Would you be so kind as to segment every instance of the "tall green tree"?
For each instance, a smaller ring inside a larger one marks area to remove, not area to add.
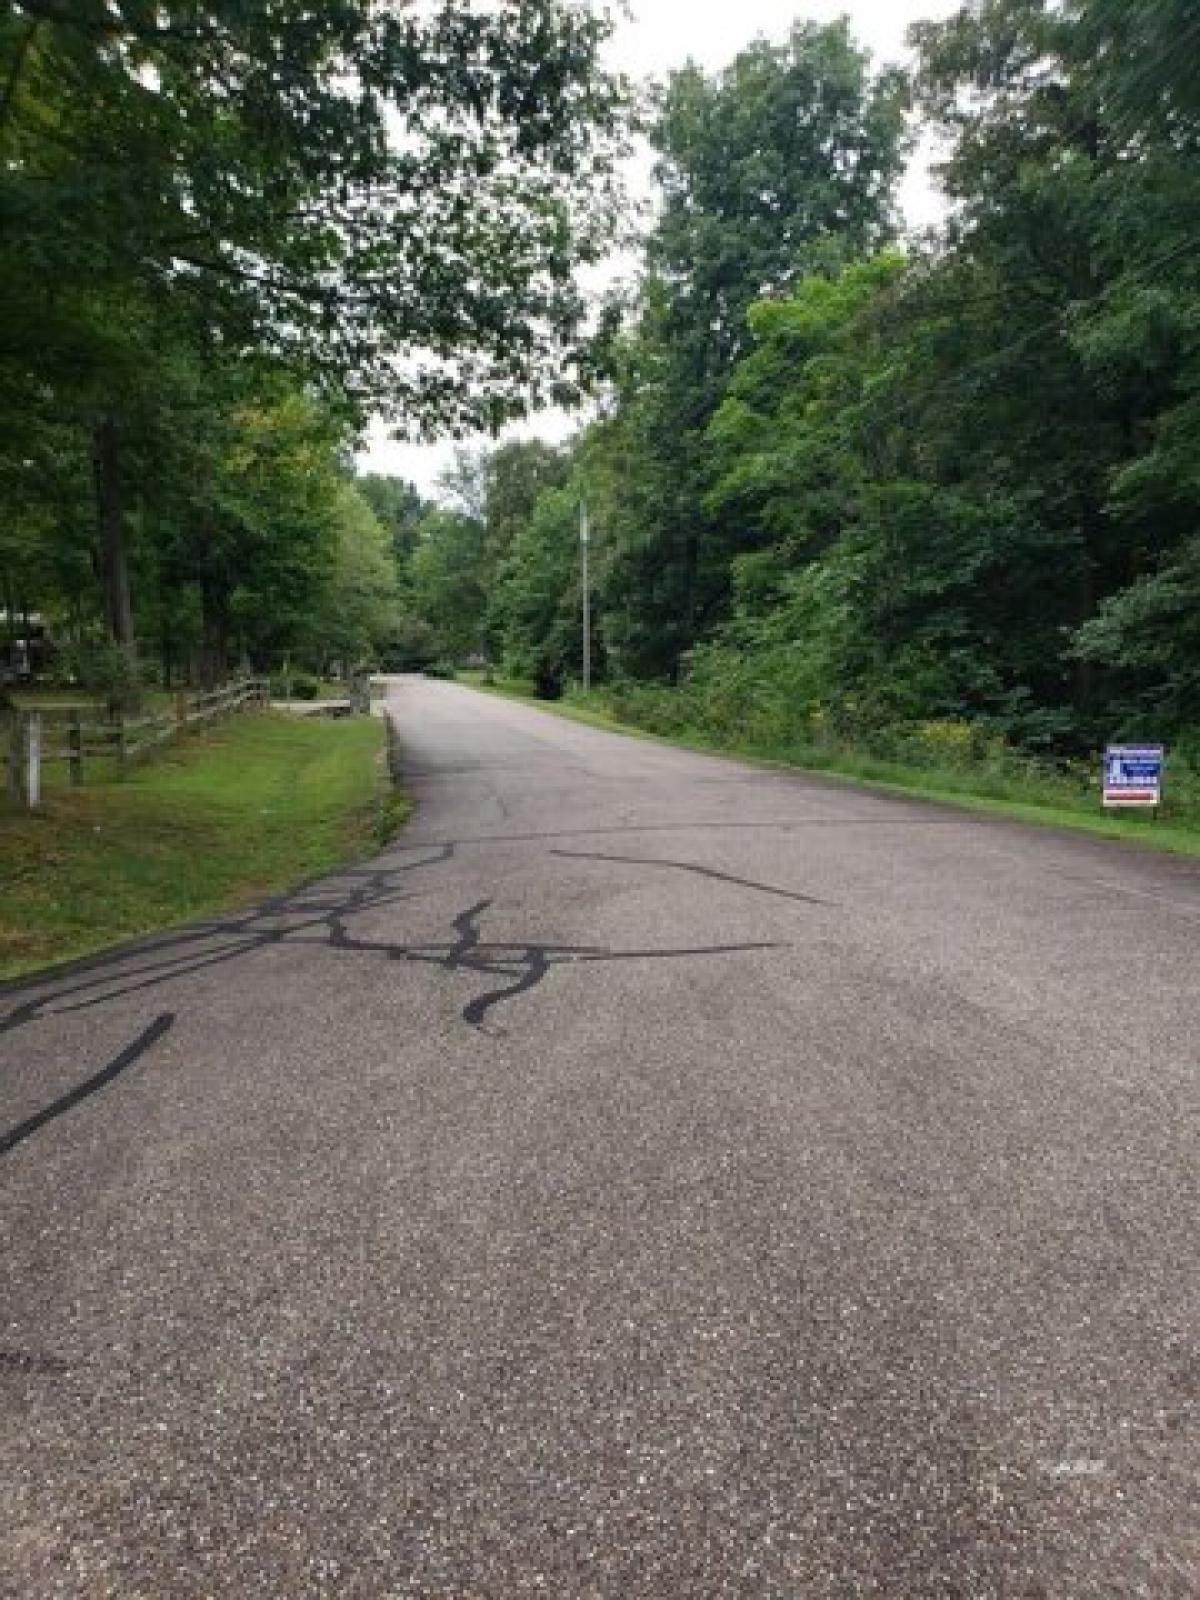
[[[331,509],[334,531],[332,569],[316,604],[305,610],[301,650],[325,672],[336,662],[345,670],[377,664],[392,646],[401,624],[401,593],[389,531],[377,517],[358,483],[344,480],[338,484]]]
[[[1011,683],[1011,698],[1031,706],[1018,730],[1044,723],[1067,737],[1093,743],[1111,723],[1110,694],[1093,651],[1070,646],[1108,598],[1156,572],[1194,525],[1195,505],[1180,456],[1160,443],[1188,413],[1195,390],[1197,279],[1190,217],[1200,199],[1195,102],[1180,85],[1200,63],[1200,35],[1193,27],[1171,32],[1178,10],[1167,1],[1119,10],[1103,0],[1076,0],[1062,8],[1033,0],[993,0],[975,12],[921,30],[920,102],[953,143],[944,178],[959,204],[943,269],[929,275],[924,311],[946,354],[924,370],[935,380],[924,405],[919,377],[913,382],[924,431],[940,451],[939,478],[954,472],[978,501],[1022,503],[1026,532],[1010,615],[1012,637],[1024,641],[1025,662]]]
[[[958,206],[939,249],[925,258],[853,266],[834,282],[811,278],[790,301],[764,303],[750,313],[757,348],[740,363],[707,438],[718,473],[709,502],[716,516],[736,520],[755,555],[736,562],[737,624],[724,635],[726,653],[707,667],[759,695],[786,681],[794,704],[843,713],[860,732],[925,716],[982,719],[1027,746],[1062,751],[1089,748],[1111,731],[1165,733],[1187,727],[1195,681],[1188,617],[1194,591],[1197,281],[1188,221],[1197,201],[1194,131],[1181,98],[1167,119],[1137,91],[1156,64],[1097,49],[1097,27],[1116,20],[1106,5],[1046,6],[1035,0],[1000,0],[921,31],[920,98],[951,144],[944,175]]]
[[[483,522],[458,509],[436,508],[429,513],[421,525],[419,542],[411,563],[413,605],[418,616],[431,628],[437,653],[453,662],[484,653],[488,596],[485,581],[485,532]]]
[[[872,80],[866,55],[852,41],[845,25],[796,24],[785,44],[754,44],[714,78],[691,65],[673,76],[662,95],[654,135],[664,205],[647,248],[647,272],[637,329],[618,356],[618,408],[611,441],[626,461],[625,487],[608,512],[615,548],[604,599],[610,639],[627,671],[670,675],[689,646],[725,614],[732,560],[740,548],[739,530],[714,519],[706,507],[705,430],[723,395],[732,365],[747,346],[746,312],[764,294],[781,294],[805,274],[871,247],[889,236],[892,217],[891,190],[902,160],[904,83],[893,73]]]
[[[430,508],[413,483],[401,478],[377,473],[365,473],[357,477],[356,486],[389,536],[393,558],[399,576],[403,576],[418,541],[420,523]]]
[[[528,519],[514,538],[501,571],[495,611],[502,639],[505,669],[518,677],[532,680],[539,694],[555,699],[568,679],[579,675],[582,654],[582,630],[579,549],[579,492],[576,486],[545,489],[537,498]],[[598,652],[603,648],[598,638],[593,642]]]

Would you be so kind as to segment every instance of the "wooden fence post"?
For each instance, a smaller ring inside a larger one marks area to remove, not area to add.
[[[68,727],[68,752],[71,784],[76,788],[84,785],[84,754],[81,712],[76,710],[71,712]]]
[[[186,727],[188,719],[188,712],[187,695],[185,691],[179,691],[175,697],[175,712],[176,732],[181,733]]]
[[[25,787],[28,807],[33,810],[41,804],[41,768],[43,723],[41,713],[34,712],[27,715],[26,722],[25,757],[26,765]]]
[[[124,710],[117,712],[116,733],[116,756],[119,776],[124,776],[127,768],[128,756]]]

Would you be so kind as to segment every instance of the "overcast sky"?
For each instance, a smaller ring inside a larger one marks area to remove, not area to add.
[[[913,21],[943,17],[957,10],[962,0],[632,0],[633,19],[622,24],[611,48],[614,64],[631,75],[663,77],[690,57],[710,72],[724,67],[750,40],[762,36],[781,41],[796,18],[827,22],[847,14],[856,37],[869,48],[876,63],[907,61],[904,34]],[[415,445],[390,439],[384,429],[376,428],[359,463],[364,469],[397,474],[414,480],[423,492],[430,492],[452,452],[452,445]],[[929,181],[926,152],[917,153],[899,193],[907,225],[917,228],[938,219],[940,202]],[[517,432],[560,439],[579,423],[550,415]]]

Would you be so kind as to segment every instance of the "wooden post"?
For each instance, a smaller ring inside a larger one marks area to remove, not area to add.
[[[26,721],[25,755],[26,765],[26,776],[25,785],[28,808],[35,809],[40,805],[41,797],[42,717],[39,712],[28,713]]]
[[[68,750],[71,785],[75,787],[84,786],[84,752],[81,714],[77,709],[70,713],[68,728]]]
[[[125,717],[123,709],[117,713],[116,728],[116,756],[119,775],[124,776],[127,768],[128,754],[126,739]]]
[[[176,733],[180,734],[185,730],[188,720],[188,703],[186,691],[179,691],[175,697],[175,711]]]

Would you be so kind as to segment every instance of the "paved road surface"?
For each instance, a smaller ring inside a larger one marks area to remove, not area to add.
[[[1192,865],[621,739],[445,684],[402,682],[392,700],[418,816],[400,843],[377,860],[270,906],[0,997],[0,1592],[7,1596],[547,1597],[1162,1597],[1198,1595],[1196,1068],[1200,1035],[1200,876]]]

